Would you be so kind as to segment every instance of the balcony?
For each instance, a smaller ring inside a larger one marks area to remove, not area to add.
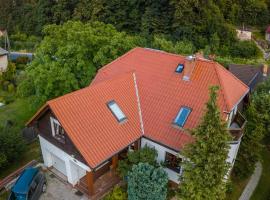
[[[237,112],[232,121],[230,125],[229,130],[233,138],[233,140],[234,142],[239,141],[239,140],[242,136],[243,135],[245,126],[247,121],[242,114],[238,111]]]

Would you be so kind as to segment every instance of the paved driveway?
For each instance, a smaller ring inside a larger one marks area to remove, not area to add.
[[[47,184],[47,189],[45,193],[40,197],[40,200],[87,200],[88,198],[80,192],[73,188],[69,185],[61,181],[56,177],[49,172],[47,174],[46,172]]]

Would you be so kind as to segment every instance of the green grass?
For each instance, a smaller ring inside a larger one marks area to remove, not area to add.
[[[249,178],[242,180],[239,179],[234,176],[232,176],[231,179],[231,183],[232,191],[231,193],[227,193],[226,198],[228,200],[238,200],[242,193],[249,180]]]
[[[263,148],[262,155],[262,163],[263,169],[262,173],[261,178],[258,185],[257,186],[255,191],[252,196],[251,200],[269,200],[270,198],[270,149],[268,144],[268,147]]]
[[[35,112],[33,106],[32,108],[31,103],[29,100],[25,99],[16,99],[15,101],[7,105],[0,107],[0,125],[4,125],[7,120],[10,120],[20,127],[23,127],[25,123],[29,120],[34,113]]]
[[[25,152],[23,153],[19,159],[10,164],[4,169],[3,168],[0,172],[0,179],[4,178],[5,177],[21,167],[25,165],[29,162],[34,159],[36,160],[40,160],[41,159],[41,155],[39,143],[40,142],[36,141],[28,145],[27,146]]]

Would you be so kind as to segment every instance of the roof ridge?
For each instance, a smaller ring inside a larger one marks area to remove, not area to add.
[[[217,70],[217,66],[216,68],[217,64],[217,62],[212,63],[214,64],[214,70],[217,75],[218,79],[218,81],[221,86],[220,90],[222,95],[224,99],[225,105],[228,112],[229,110],[229,105],[228,107],[229,104],[225,94],[224,93],[225,91],[224,90],[222,81],[220,75]]]
[[[140,47],[136,47],[138,48],[146,51],[150,51],[156,53],[160,53],[172,56],[178,57],[185,58],[185,56],[179,54],[167,52],[162,50],[149,48],[145,47],[144,48]]]
[[[110,65],[116,62],[117,62],[127,56],[135,51],[135,50],[140,49],[142,48],[140,47],[136,47],[132,49],[125,53],[119,57],[115,59],[107,64],[101,67],[98,71],[98,72],[102,71],[108,67]]]
[[[223,67],[222,65],[217,62],[215,63],[219,66],[217,67],[221,67],[219,68],[221,69],[226,73],[230,75],[237,81],[243,85],[244,87],[248,88],[248,86],[240,80],[232,73],[228,70]]]
[[[123,77],[130,75],[134,74],[133,73],[133,71],[129,71],[129,72],[124,73],[116,76],[110,79],[108,79],[104,81],[97,83],[96,84],[87,86],[84,88],[79,89],[71,92],[59,97],[55,98],[51,100],[47,101],[47,104],[49,104],[64,98],[68,98],[66,97],[73,95],[80,93],[79,94],[84,91],[87,90],[95,89],[96,88],[109,82],[113,82],[118,80],[122,78]]]

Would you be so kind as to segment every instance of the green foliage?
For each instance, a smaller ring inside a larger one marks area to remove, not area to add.
[[[16,65],[14,63],[10,62],[9,61],[8,66],[6,72],[3,72],[2,75],[0,73],[0,81],[13,81],[15,80],[16,70]]]
[[[259,160],[262,147],[260,143],[263,137],[264,130],[263,129],[263,125],[261,120],[260,115],[256,110],[254,101],[251,101],[250,105],[249,105],[247,111],[246,109],[245,115],[247,122],[244,135],[241,141],[241,143],[238,155],[235,164],[233,171],[237,177],[241,178],[242,179],[246,178],[252,174],[255,168],[255,163]]]
[[[128,173],[128,199],[131,200],[147,199],[148,200],[165,200],[167,195],[167,187],[168,179],[167,174],[162,167],[155,168],[155,167],[150,165],[147,163],[139,163],[138,165],[134,165],[131,169],[133,170]]]
[[[217,87],[210,87],[210,98],[206,106],[207,108],[205,113],[199,126],[190,132],[196,138],[195,142],[185,147],[182,153],[187,159],[185,160],[183,165],[184,171],[179,195],[180,199],[210,199],[208,200],[217,199],[224,199],[225,197],[226,187],[224,179],[228,169],[228,165],[226,162],[229,146],[230,136],[226,128],[226,124],[222,121],[220,112],[217,103]]]
[[[153,48],[163,50],[167,52],[169,52],[179,54],[189,55],[193,53],[194,53],[195,49],[194,45],[189,41],[185,40],[181,41],[177,41],[176,43],[171,42],[173,41],[167,40],[165,37],[161,36],[156,36],[158,35],[154,36],[152,44]]]
[[[124,160],[120,160],[118,165],[118,169],[117,170],[120,176],[123,177],[127,176],[129,170],[130,171],[132,167],[132,166],[137,164],[140,163],[147,163],[153,166],[158,166],[158,164],[156,161],[157,155],[157,151],[153,148],[151,148],[146,146],[136,151],[130,152],[128,152],[127,158]]]
[[[127,192],[122,189],[121,187],[117,186],[115,186],[112,192],[111,192],[102,199],[105,200],[127,200]]]
[[[103,65],[115,59],[140,43],[140,40],[136,37],[129,36],[123,32],[118,32],[113,26],[104,24],[99,22],[85,23],[70,21],[62,25],[53,25],[47,26],[44,30],[45,37],[39,46],[36,52],[35,58],[31,64],[30,63],[26,70],[25,78],[18,87],[19,93],[23,96],[35,95],[38,100],[43,102],[49,99],[59,96],[86,86],[90,83],[95,74],[96,70]]]
[[[24,150],[25,148],[25,144],[20,132],[18,128],[11,127],[7,125],[6,127],[0,127],[0,144],[1,142],[0,151],[0,169],[7,165],[7,164],[12,162],[18,158],[19,158],[21,154]]]
[[[257,58],[262,57],[262,54],[260,50],[253,41],[238,41],[233,45],[231,46],[229,52],[230,50],[230,55],[234,57],[249,58]]]

